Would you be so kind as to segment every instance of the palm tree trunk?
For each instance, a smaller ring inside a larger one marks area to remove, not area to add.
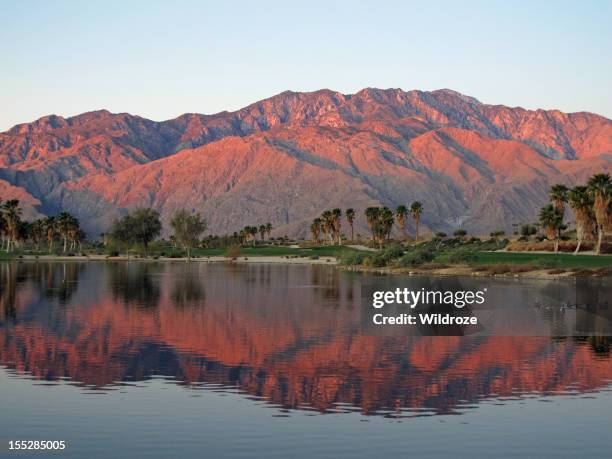
[[[351,225],[351,241],[354,241],[354,230],[352,222]]]
[[[582,240],[580,238],[577,242],[577,246],[573,254],[575,255],[579,253],[581,245]]]
[[[65,235],[64,237],[63,252],[65,253],[67,249],[67,238]]]
[[[554,241],[554,252],[557,253],[558,253],[559,245],[559,241],[560,240],[556,239]]]
[[[598,239],[596,249],[596,254],[599,255],[600,255],[601,246],[603,234],[603,228],[600,226],[598,226]]]

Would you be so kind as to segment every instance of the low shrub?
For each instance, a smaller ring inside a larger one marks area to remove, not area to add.
[[[374,255],[371,259],[371,266],[376,267],[383,267],[387,266],[388,262],[388,259],[381,253]]]
[[[423,265],[425,263],[433,261],[434,257],[434,253],[430,250],[424,249],[418,249],[407,253],[399,259],[399,266],[404,267],[411,267]]]
[[[344,253],[340,259],[340,264],[345,265],[359,265],[363,264],[365,259],[367,258],[365,254],[358,252],[348,252]],[[319,257],[315,255],[308,257],[311,259],[318,259]]]

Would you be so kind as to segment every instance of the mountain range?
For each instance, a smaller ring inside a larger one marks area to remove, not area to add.
[[[418,200],[424,204],[423,224],[429,231],[449,231],[461,226],[476,235],[499,229],[510,230],[513,223],[536,221],[538,209],[547,201],[549,186],[556,183],[571,185],[586,181],[595,172],[612,172],[612,120],[589,112],[565,113],[555,110],[532,110],[480,103],[477,99],[446,89],[431,91],[368,88],[350,95],[327,90],[305,93],[287,91],[233,112],[210,115],[186,114],[172,120],[157,122],[125,113],[115,114],[102,110],[65,118],[53,114],[0,133],[0,199],[20,198],[26,217],[54,214],[64,209],[77,216],[91,236],[105,230],[113,219],[131,209],[144,206],[158,209],[165,224],[178,207],[202,212],[209,223],[209,231],[216,234],[236,231],[244,226],[272,222],[275,235],[308,236],[309,222],[326,208],[359,209],[355,233],[369,234],[362,209],[374,205],[396,206]]]

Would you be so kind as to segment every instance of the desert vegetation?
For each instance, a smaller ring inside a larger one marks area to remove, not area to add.
[[[78,219],[66,212],[62,212],[55,216],[50,216],[30,221],[23,219],[19,199],[9,199],[4,202],[0,201],[0,232],[2,239],[1,247],[3,252],[8,253],[14,252],[30,244],[35,251],[45,250],[49,253],[66,253],[80,247],[85,239],[85,234],[80,227]]]
[[[19,200],[11,199],[0,203],[1,217],[0,222],[1,248],[5,256],[19,254],[42,255],[106,254],[110,256],[160,257],[181,258],[224,256],[231,258],[265,255],[287,257],[337,257],[342,264],[366,268],[431,269],[454,265],[477,266],[480,273],[489,265],[510,265],[509,273],[545,266],[584,268],[592,267],[603,268],[609,265],[609,258],[604,257],[601,261],[592,261],[593,257],[579,255],[581,250],[591,250],[597,254],[608,253],[612,247],[605,239],[612,226],[612,187],[610,176],[602,173],[593,175],[586,183],[569,188],[561,183],[550,188],[549,203],[540,209],[536,223],[513,224],[514,234],[508,237],[503,230],[492,231],[487,238],[475,237],[462,228],[451,230],[451,237],[440,231],[424,236],[420,233],[420,224],[426,208],[419,200],[408,205],[400,204],[393,210],[387,206],[371,206],[362,210],[334,208],[325,210],[309,224],[310,241],[272,236],[273,225],[269,222],[246,225],[242,229],[224,235],[204,234],[208,227],[206,219],[198,212],[179,209],[172,215],[165,234],[159,211],[149,208],[137,208],[114,221],[106,233],[101,234],[99,239],[88,241],[77,219],[67,212],[30,221],[23,220]],[[361,218],[369,230],[369,236],[355,235],[355,227]],[[574,215],[575,222],[568,221],[568,209]],[[557,256],[556,261],[544,260],[547,256]],[[573,252],[574,262],[568,262],[569,252]],[[502,269],[498,266],[492,272]]]

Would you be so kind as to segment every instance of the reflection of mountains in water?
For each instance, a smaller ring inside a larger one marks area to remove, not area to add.
[[[171,377],[180,383],[192,386],[212,384],[243,391],[287,407],[325,411],[348,406],[366,413],[425,409],[441,413],[484,398],[589,391],[605,387],[612,379],[612,360],[608,359],[609,343],[603,338],[553,340],[543,337],[505,337],[471,338],[449,337],[369,337],[361,334],[358,279],[324,266],[219,265],[93,264],[20,264],[0,264],[0,364],[48,381],[65,377],[78,384],[104,387],[125,381],[140,381],[156,375]],[[299,288],[310,284],[321,288]]]

